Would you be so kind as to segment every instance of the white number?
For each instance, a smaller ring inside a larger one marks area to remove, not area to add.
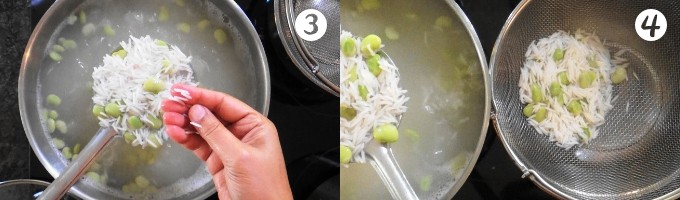
[[[307,9],[302,12],[297,16],[294,24],[295,32],[303,39],[307,41],[315,41],[321,38],[325,34],[327,27],[327,22],[325,17],[322,13],[317,10],[313,9]]]
[[[638,35],[643,39],[647,41],[655,41],[661,38],[665,34],[667,27],[667,22],[665,17],[660,11],[653,9],[648,9],[641,12],[637,17],[635,21],[635,29]]]

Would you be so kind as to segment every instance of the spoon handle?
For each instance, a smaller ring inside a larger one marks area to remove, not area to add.
[[[118,134],[113,129],[101,128],[99,130],[85,147],[81,151],[76,159],[72,161],[68,167],[43,191],[38,200],[54,200],[59,199],[62,197],[87,169],[92,162],[107,145],[112,138]]]
[[[379,144],[374,141],[370,141],[366,148],[371,154],[367,154],[369,161],[387,187],[394,200],[417,200],[418,198],[396,161],[391,150],[388,146]]]

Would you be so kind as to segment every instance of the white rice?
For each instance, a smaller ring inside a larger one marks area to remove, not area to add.
[[[132,145],[145,147],[149,145],[156,147],[162,144],[168,138],[163,126],[158,131],[145,125],[140,129],[128,129],[127,119],[132,116],[139,116],[143,122],[151,122],[146,115],[151,115],[162,119],[160,106],[163,99],[172,99],[169,88],[174,84],[178,83],[190,85],[198,85],[193,80],[193,71],[190,65],[191,56],[186,56],[177,46],[160,46],[156,44],[155,40],[148,36],[137,38],[130,36],[129,41],[120,43],[121,47],[128,53],[124,59],[117,56],[105,55],[103,59],[103,65],[95,68],[92,74],[94,80],[93,85],[94,95],[92,99],[95,105],[103,106],[112,102],[117,102],[122,113],[121,117],[115,118],[105,115],[99,116],[99,125],[103,127],[111,127],[120,134],[127,132],[132,133],[136,139],[131,142]],[[157,94],[150,93],[143,89],[144,82],[151,77],[155,78],[165,83],[165,89]],[[162,62],[165,58],[170,61],[170,67],[163,69]],[[155,144],[148,138],[154,134],[161,144]],[[183,97],[184,100],[191,97]],[[175,99],[181,103],[181,99]]]
[[[174,91],[180,93],[180,96],[181,94],[183,98],[184,96],[184,98],[189,100],[193,98],[191,97],[189,92],[188,91],[183,89],[175,88]]]
[[[190,122],[190,124],[197,128],[202,128],[202,125],[201,125],[196,122],[192,122],[194,121]]]
[[[357,54],[352,57],[348,57],[341,53],[340,65],[341,69],[340,84],[340,101],[341,105],[346,105],[356,110],[356,116],[351,120],[340,117],[340,144],[349,147],[353,153],[352,162],[363,163],[365,162],[364,146],[372,139],[372,131],[374,127],[388,123],[397,124],[399,116],[403,114],[408,108],[404,105],[408,99],[405,95],[407,91],[398,86],[400,77],[397,67],[391,64],[382,57],[378,62],[382,71],[377,78],[370,72],[366,63],[360,52],[361,38],[353,36],[350,32],[343,31],[340,36],[342,41],[347,38],[351,38],[355,40]],[[357,88],[360,84],[366,86],[368,91],[367,100],[362,99]],[[350,69],[355,65],[358,79],[354,81],[349,81],[349,75]]]
[[[603,43],[595,34],[587,33],[579,29],[572,35],[563,31],[559,31],[548,37],[532,42],[525,55],[525,61],[521,73],[519,84],[520,101],[524,104],[534,103],[534,113],[540,108],[546,108],[548,112],[546,119],[539,123],[532,118],[526,119],[539,133],[549,136],[549,141],[555,141],[557,146],[568,149],[577,144],[587,143],[592,139],[597,137],[599,133],[597,127],[605,123],[605,117],[612,107],[612,86],[609,74],[614,72],[614,65],[609,52],[605,47]],[[557,74],[566,70],[570,84],[562,85],[564,104],[559,104],[556,97],[552,97],[549,92],[549,85],[555,81],[559,81]],[[583,89],[578,86],[578,76],[586,70],[594,70],[598,75],[591,87]],[[540,85],[545,102],[533,102],[531,96],[530,85],[536,83]],[[581,100],[582,110],[582,115],[575,116],[570,113],[565,105],[572,100]],[[557,48],[565,49],[564,59],[556,63],[552,57]],[[590,67],[587,60],[588,56],[593,56],[599,67]],[[585,133],[583,127],[588,127],[591,133],[589,138]],[[625,62],[625,59],[617,58],[617,62]],[[622,55],[626,51],[619,51],[616,55]]]

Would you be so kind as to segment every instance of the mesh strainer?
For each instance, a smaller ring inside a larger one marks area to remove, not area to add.
[[[491,68],[494,111],[492,118],[498,133],[510,155],[525,175],[545,190],[558,197],[581,199],[624,199],[677,198],[680,194],[680,118],[676,113],[680,112],[680,65],[680,20],[680,1],[639,1],[631,0],[609,1],[578,1],[543,0],[539,1],[524,1],[518,5],[507,21],[495,46],[490,64]],[[622,49],[629,50],[622,57],[629,59],[628,81],[615,87],[613,95],[619,95],[606,119],[606,123],[599,127],[600,135],[588,144],[565,150],[548,141],[548,137],[537,133],[522,114],[522,105],[519,100],[519,84],[520,69],[523,65],[525,52],[532,41],[545,37],[559,30],[574,31],[580,28],[598,34],[612,53]],[[638,13],[650,8],[660,10],[668,20],[668,29],[662,38],[653,42],[644,41],[636,33],[634,23]]]
[[[278,0],[275,4],[275,17],[278,34],[288,55],[291,59],[304,75],[317,85],[328,92],[338,96],[339,94],[339,81],[340,77],[339,66],[339,36],[340,32],[339,21],[339,0],[329,0],[325,1],[313,0]],[[318,40],[312,42],[301,39],[295,32],[294,26],[297,15],[307,9],[315,9],[324,14],[327,20],[327,29],[325,34]]]

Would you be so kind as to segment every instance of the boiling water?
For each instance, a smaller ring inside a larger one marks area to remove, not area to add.
[[[173,1],[146,1],[95,0],[84,3],[73,15],[78,16],[80,10],[85,11],[87,23],[93,23],[97,29],[92,35],[86,36],[82,33],[82,24],[77,20],[72,26],[64,21],[50,40],[50,45],[58,43],[59,38],[72,39],[77,43],[77,48],[67,50],[60,55],[64,58],[58,63],[46,57],[48,65],[44,66],[39,73],[38,96],[43,97],[53,93],[61,97],[63,103],[56,108],[47,106],[44,100],[39,101],[39,107],[54,109],[59,113],[58,119],[66,122],[69,131],[64,135],[56,131],[48,136],[65,140],[66,146],[72,147],[79,142],[83,147],[99,129],[98,121],[92,114],[92,92],[91,88],[93,68],[102,65],[102,57],[116,49],[121,41],[127,41],[130,35],[137,37],[149,35],[153,38],[164,40],[169,44],[178,46],[184,53],[193,57],[192,64],[195,74],[195,80],[199,82],[200,86],[226,92],[244,101],[250,105],[255,105],[257,80],[254,70],[244,66],[252,65],[246,52],[242,39],[214,6],[205,3],[186,0],[185,6],[181,7]],[[211,181],[206,168],[193,154],[172,141],[168,141],[159,149],[132,147],[125,143],[121,137],[116,137],[96,162],[103,167],[97,172],[108,177],[104,184],[89,182],[119,197],[134,197],[129,193],[120,192],[123,185],[133,182],[136,176],[144,175],[158,190],[155,197],[167,198],[193,191]],[[227,42],[220,45],[214,40],[213,31],[217,28],[222,28],[227,34]],[[157,21],[161,4],[169,8],[169,20],[163,22]],[[189,34],[179,31],[175,24],[183,22],[190,24],[192,29]],[[211,22],[207,29],[200,32],[196,24],[205,18]],[[114,36],[106,36],[102,28],[109,23],[116,32]],[[150,196],[137,196],[133,198],[150,198],[155,194],[141,194]],[[155,162],[146,162],[153,157],[148,155],[155,155]],[[46,120],[45,116],[41,116],[42,121]]]
[[[391,145],[397,161],[416,192],[421,199],[445,199],[449,192],[461,187],[463,180],[458,180],[469,164],[477,147],[484,124],[485,92],[481,66],[470,35],[446,1],[370,0],[341,0],[341,18],[342,29],[362,37],[369,34],[377,34],[383,39],[384,51],[389,54],[400,71],[402,87],[409,91],[406,95],[411,98],[407,103],[408,111],[404,114],[399,128],[400,134],[399,141]],[[348,168],[341,167],[341,199],[384,199],[389,197],[389,193],[376,173],[369,164],[350,164]],[[398,39],[387,39],[386,28],[395,30],[398,34]],[[371,2],[382,4],[376,10],[365,10],[372,7]]]

